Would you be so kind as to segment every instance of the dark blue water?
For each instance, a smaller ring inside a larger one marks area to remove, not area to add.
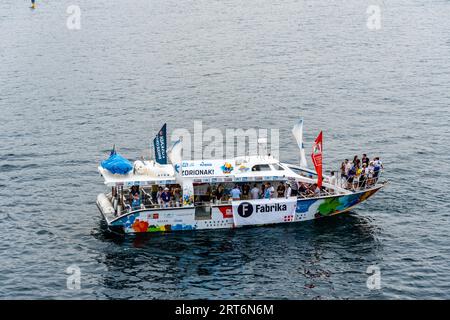
[[[0,298],[51,298],[148,299],[198,298],[221,299],[234,298],[333,299],[450,298],[449,182],[450,28],[450,2],[442,0],[346,1],[136,1],[37,1],[37,11],[29,10],[27,1],[0,2],[0,244]],[[96,194],[105,190],[95,167],[114,142],[128,158],[139,158],[157,129],[166,121],[169,129],[193,127],[193,120],[203,120],[205,128],[280,128],[281,159],[297,163],[297,148],[289,130],[300,115],[305,119],[305,141],[308,147],[319,131],[324,130],[325,168],[334,170],[341,159],[365,152],[370,156],[382,156],[390,186],[349,214],[291,226],[156,235],[134,238],[116,238],[107,233],[95,203]],[[67,5],[76,3],[81,9],[81,30],[66,29]],[[81,290],[66,289],[66,268],[74,264],[81,269]],[[375,4],[381,7],[382,29],[368,30],[366,8]],[[381,269],[381,290],[368,290],[366,269],[373,264]]]

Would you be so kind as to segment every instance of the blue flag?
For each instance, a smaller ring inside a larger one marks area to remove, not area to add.
[[[154,139],[153,142],[154,143],[155,157],[156,162],[160,164],[167,164],[167,140],[166,125],[165,123]]]

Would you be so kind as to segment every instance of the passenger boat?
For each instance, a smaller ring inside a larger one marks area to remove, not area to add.
[[[379,177],[371,183],[353,188],[345,188],[339,183],[331,183],[331,177],[323,175],[320,188],[315,187],[315,192],[310,191],[311,186],[316,186],[321,173],[301,165],[284,163],[269,155],[258,155],[237,157],[229,159],[197,160],[181,160],[182,142],[178,141],[169,152],[170,164],[161,164],[155,161],[138,160],[128,166],[129,172],[113,173],[103,164],[97,168],[111,192],[98,194],[96,203],[107,224],[109,231],[121,233],[162,232],[172,231],[231,228],[247,226],[257,226],[282,223],[295,223],[339,214],[350,210],[373,195],[385,186],[386,182],[382,182]],[[251,196],[249,188],[261,189],[263,184],[268,184],[276,190],[281,183],[290,191],[281,196],[271,195],[267,197]],[[161,188],[168,188],[173,192],[170,201],[162,202],[160,196]],[[229,191],[236,186],[246,191],[239,198],[232,199],[229,195]],[[155,137],[155,149],[162,150]],[[299,145],[302,149],[303,144],[300,137]],[[110,157],[117,156],[114,150]]]

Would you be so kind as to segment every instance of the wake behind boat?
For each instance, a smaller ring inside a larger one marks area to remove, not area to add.
[[[343,172],[341,176],[322,176],[322,133],[320,133],[313,146],[312,159],[316,170],[306,168],[302,137],[302,121],[292,130],[300,148],[301,161],[299,165],[284,163],[269,155],[257,155],[224,159],[183,160],[181,156],[182,142],[178,140],[167,154],[165,150],[166,143],[165,124],[154,140],[156,161],[137,160],[132,164],[121,156],[113,149],[108,159],[97,168],[104,179],[104,183],[111,188],[111,192],[106,194],[102,193],[97,196],[97,205],[111,231],[122,233],[160,232],[169,231],[232,228],[245,226],[300,222],[333,215],[348,211],[374,194],[387,183],[380,180],[382,166],[372,172],[366,167],[358,169],[352,174],[353,167]],[[167,157],[171,163],[167,165]]]

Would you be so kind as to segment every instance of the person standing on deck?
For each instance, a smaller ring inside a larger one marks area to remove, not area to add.
[[[269,186],[270,198],[274,198],[275,190],[275,189],[269,182]]]
[[[247,200],[249,199],[250,190],[250,186],[248,184],[244,184],[242,187],[242,199]]]
[[[382,163],[379,158],[380,157],[377,157],[373,159],[374,172],[373,176],[374,180],[374,184],[376,184],[380,173],[381,169],[383,169],[383,167]]]
[[[235,186],[230,192],[230,196],[231,194],[232,200],[236,201],[239,200],[240,200],[241,192],[238,186],[239,185],[235,185]]]
[[[163,188],[161,187],[162,186],[158,187],[158,190],[156,196],[158,205],[162,208],[163,206],[163,202],[161,198],[161,196],[163,192]]]
[[[299,195],[305,196],[308,192],[308,188],[304,183],[300,182],[299,181],[299,186],[298,191]]]
[[[281,198],[284,197],[285,193],[285,189],[286,189],[284,184],[282,183],[280,183],[277,189],[277,198]]]
[[[363,162],[362,167],[362,168],[359,180],[359,188],[361,189],[365,188],[367,183],[368,171],[367,166],[365,162]]]
[[[256,184],[254,184],[254,185],[250,192],[251,196],[251,198],[252,200],[257,199],[259,199],[260,195],[260,191]]]
[[[224,189],[222,185],[223,184],[219,184],[215,192],[215,195],[217,203],[220,203],[221,202],[224,195]]]
[[[151,199],[153,203],[158,203],[158,186],[156,185],[152,185],[151,188]]]
[[[291,195],[293,196],[297,196],[298,194],[299,186],[297,181],[295,180],[290,183],[291,191]]]
[[[372,184],[373,186],[374,167],[372,160],[369,164],[369,166],[367,168],[367,185],[371,186]]]
[[[171,195],[169,191],[169,187],[168,189],[167,186],[161,194],[161,199],[163,203],[163,207],[165,208],[169,207],[170,199],[171,201]]]
[[[340,186],[343,186],[347,178],[346,173],[346,163],[345,161],[341,163],[340,170],[340,180],[339,182]]]
[[[31,0],[31,8],[34,9],[36,8],[35,1],[36,0]]]
[[[260,196],[261,199],[265,197],[265,194],[266,184],[262,183],[261,185],[261,189]]]
[[[354,184],[353,188],[356,190],[359,187],[360,183],[360,179],[362,171],[362,168],[360,166],[360,161],[357,161],[357,164],[355,166],[356,172],[354,180]]]
[[[181,191],[179,187],[177,187],[179,186],[175,187],[173,191],[174,203],[176,207],[180,207],[181,199]]]
[[[374,165],[377,166],[378,166],[382,169],[384,169],[382,162],[379,157],[375,157],[377,158],[374,158]]]
[[[330,172],[331,175],[329,181],[330,184],[332,185],[336,185],[337,183],[337,179],[335,175],[335,172],[333,171]]]
[[[367,167],[369,164],[370,160],[365,153],[364,155],[363,153],[363,156],[361,160],[363,164],[365,163]]]
[[[285,198],[287,198],[291,197],[292,191],[292,190],[291,186],[289,182],[287,182],[286,185],[284,197],[285,195]]]
[[[129,192],[128,199],[130,202],[131,203],[132,203],[136,195],[139,197],[140,196],[139,187],[135,185],[133,185],[130,190]]]
[[[352,189],[353,187],[354,177],[355,179],[356,174],[356,170],[357,170],[356,166],[352,164],[350,170],[348,172],[347,184],[346,188],[348,189]]]
[[[132,199],[131,204],[132,210],[137,210],[141,208],[141,203],[140,199],[139,194],[138,195],[137,193],[132,195]]]
[[[351,168],[353,165],[354,164],[347,159],[345,159],[345,170],[344,172],[347,180],[348,176],[348,173]]]
[[[273,186],[271,186],[271,184],[267,182],[266,185],[265,191],[264,193],[264,197],[265,199],[269,199],[273,198],[273,196],[275,192],[275,190]]]

